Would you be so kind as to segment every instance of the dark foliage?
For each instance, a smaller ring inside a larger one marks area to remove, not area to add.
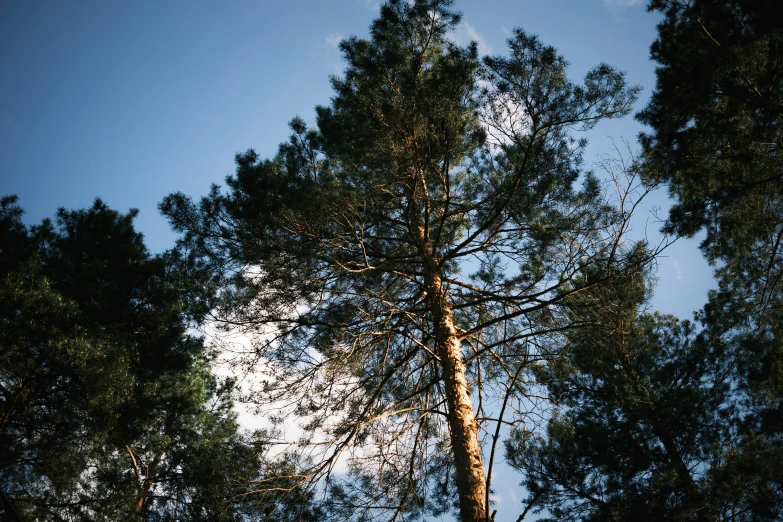
[[[21,222],[22,210],[11,197],[5,197],[0,208],[0,236],[3,240],[0,256],[0,330],[0,488],[4,492],[6,516],[14,510],[25,520],[244,520],[248,516],[286,521],[308,512],[309,493],[293,489],[286,501],[252,494],[252,483],[262,478],[265,447],[257,434],[253,438],[239,434],[231,400],[231,381],[219,383],[212,374],[202,340],[188,335],[185,317],[202,306],[188,307],[188,300],[194,297],[195,282],[183,283],[193,269],[173,254],[150,255],[132,224],[135,212],[123,215],[97,201],[89,210],[58,211],[56,222],[28,228]],[[278,506],[287,506],[288,511],[272,516]]]

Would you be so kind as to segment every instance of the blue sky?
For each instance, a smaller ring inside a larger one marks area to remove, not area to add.
[[[57,207],[78,208],[89,206],[97,196],[117,210],[141,209],[137,224],[153,252],[172,247],[174,236],[156,206],[167,193],[179,190],[197,198],[233,171],[233,154],[253,146],[262,156],[270,156],[287,136],[287,122],[297,114],[312,123],[315,104],[328,104],[331,93],[328,77],[343,70],[337,43],[347,35],[365,36],[379,5],[374,0],[319,0],[202,2],[197,0],[137,1],[132,2],[3,0],[0,4],[0,194],[18,194],[30,224],[53,215]],[[635,109],[642,109],[654,85],[654,66],[647,54],[655,35],[657,15],[646,12],[643,0],[468,0],[454,3],[465,16],[454,37],[463,43],[475,38],[483,52],[502,55],[511,29],[519,26],[557,48],[572,64],[572,77],[578,78],[602,61],[627,71],[629,81],[645,88]],[[659,262],[659,285],[653,305],[660,310],[686,317],[704,302],[712,273],[696,250],[696,241],[679,241]],[[631,118],[604,123],[592,132],[586,158],[588,165],[599,155],[611,151],[611,138],[635,140],[641,126]],[[646,213],[639,218],[636,233],[654,232],[660,225]],[[651,205],[667,208],[664,192],[651,197]]]
[[[287,137],[287,122],[297,114],[312,122],[314,105],[328,103],[331,92],[328,77],[343,70],[337,42],[350,34],[365,35],[379,5],[373,0],[318,0],[202,2],[185,0],[120,2],[90,0],[72,2],[7,0],[0,3],[0,194],[18,194],[30,223],[52,215],[57,207],[78,208],[89,206],[96,196],[117,210],[141,209],[137,224],[152,251],[161,251],[173,245],[174,237],[156,206],[166,194],[177,190],[198,197],[233,171],[233,153],[252,147],[266,157]],[[575,78],[602,61],[627,71],[630,82],[645,87],[636,108],[642,108],[654,84],[654,66],[647,54],[655,35],[656,14],[647,13],[641,0],[472,0],[454,4],[465,16],[454,37],[464,42],[475,38],[484,52],[503,54],[510,29],[518,27],[539,35],[544,43],[555,46],[572,63],[571,72]],[[654,304],[662,310],[687,316],[702,303],[711,275],[691,243],[679,242],[659,264],[660,287]],[[634,140],[641,127],[631,117],[602,124],[590,134],[587,163],[611,149],[610,138]],[[665,194],[659,194],[654,204],[666,207]],[[659,227],[645,216],[648,231]]]

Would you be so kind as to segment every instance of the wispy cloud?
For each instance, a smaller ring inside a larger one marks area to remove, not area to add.
[[[473,41],[477,42],[480,55],[487,55],[492,53],[492,49],[488,45],[484,37],[471,25],[466,22],[463,22],[452,32],[451,36],[456,43],[460,45],[466,45],[470,42]]]
[[[313,58],[324,61],[325,64],[330,64],[334,75],[338,75],[343,72],[344,66],[339,49],[339,45],[344,38],[341,33],[337,32],[328,35],[317,48],[312,50],[311,55]]]
[[[623,22],[625,19],[624,14],[628,9],[640,7],[644,4],[644,0],[602,0],[605,8],[610,12],[613,19],[617,22]]]
[[[617,10],[621,10],[632,7],[639,6],[643,4],[643,0],[603,0],[604,5],[611,9]]]
[[[324,42],[326,46],[332,48],[337,49],[339,48],[339,44],[343,39],[343,35],[340,33],[333,33],[326,37]]]
[[[671,260],[675,275],[675,279],[678,280],[682,280],[686,279],[682,271],[678,260],[674,259]]]

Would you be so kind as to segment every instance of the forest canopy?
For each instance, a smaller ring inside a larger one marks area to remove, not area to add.
[[[235,156],[236,172],[199,199],[173,192],[159,206],[179,238],[174,249],[152,255],[132,223],[138,212],[119,213],[98,200],[89,209],[59,210],[55,219],[29,226],[14,195],[0,201],[0,514],[10,520],[229,520],[312,521],[420,520],[449,515],[466,522],[499,520],[772,521],[783,517],[783,353],[781,345],[781,145],[783,29],[771,0],[651,0],[648,7],[662,16],[650,56],[658,64],[656,88],[637,119],[648,127],[625,155],[610,150],[595,172],[585,165],[586,132],[605,120],[629,116],[641,90],[610,64],[600,63],[574,79],[567,58],[530,31],[513,30],[504,55],[481,56],[476,42],[460,46],[452,36],[462,17],[448,0],[385,1],[366,38],[350,37],[339,43],[346,70],[331,79],[333,95],[311,124],[293,117],[288,138],[269,159],[250,149]],[[716,287],[691,319],[652,310],[656,262],[671,243],[702,233],[701,251],[714,269]],[[673,203],[660,244],[630,239],[629,231],[648,192],[667,189]],[[492,496],[501,460],[516,470],[521,504],[500,506]],[[244,430],[237,422],[236,400],[263,417],[265,430]],[[221,340],[237,334],[247,341],[228,355]],[[215,372],[219,362],[231,359],[231,373]]]

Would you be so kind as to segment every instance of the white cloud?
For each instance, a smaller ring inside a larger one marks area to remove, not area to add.
[[[456,43],[460,45],[466,45],[472,41],[476,41],[478,45],[478,50],[481,55],[488,55],[492,53],[492,49],[488,46],[484,37],[471,25],[463,21],[452,33],[451,36]]]
[[[344,40],[344,36],[339,31],[328,35],[319,46],[311,50],[311,57],[324,61],[326,64],[330,64],[334,74],[339,75],[343,72],[344,64],[341,59],[341,54],[339,48],[339,44]]]
[[[338,50],[340,42],[343,40],[343,35],[339,33],[331,33],[325,40],[325,45]]]
[[[382,3],[377,0],[365,0],[364,2],[364,6],[369,9],[375,12],[379,12],[381,4]]]
[[[628,9],[643,6],[643,0],[602,0],[604,6],[615,22],[621,23],[625,22],[625,13]]]

